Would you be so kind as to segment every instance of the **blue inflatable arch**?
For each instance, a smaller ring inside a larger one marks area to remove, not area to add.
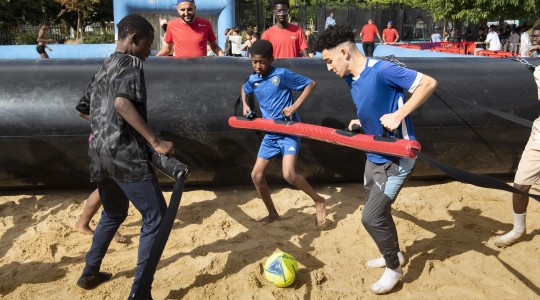
[[[177,0],[114,0],[114,20],[115,24],[128,14],[135,13],[147,14],[147,16],[158,28],[157,17],[152,21],[153,17],[162,14],[168,14],[174,17],[178,17],[177,8]],[[214,27],[214,30],[217,34],[219,44],[223,49],[225,40],[224,29],[235,26],[235,0],[195,0],[197,8],[197,15],[207,17],[209,15]],[[106,57],[115,51],[115,44],[85,44],[75,45],[51,44],[52,52],[48,52],[51,58],[83,58]],[[18,45],[14,46],[0,46],[0,59],[18,59],[22,58],[31,59],[39,59],[39,55],[36,51],[36,45]],[[161,42],[160,36],[156,36],[155,46]]]
[[[233,27],[235,24],[235,0],[194,0],[197,7],[197,15],[213,15],[217,16],[217,27],[214,23],[214,30],[217,31],[219,44],[223,49],[225,40],[224,29]],[[133,13],[173,14],[177,16],[177,0],[114,0],[114,17],[115,23],[127,15]],[[115,25],[115,32],[117,30]]]

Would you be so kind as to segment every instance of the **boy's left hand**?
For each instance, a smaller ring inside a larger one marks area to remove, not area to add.
[[[289,117],[291,117],[294,112],[296,111],[296,106],[295,108],[293,104],[292,106],[287,106],[289,107],[284,108],[282,112],[284,116]]]
[[[174,147],[172,142],[167,141],[159,140],[157,144],[152,146],[155,150],[157,152],[161,154],[170,155],[174,154]]]
[[[401,124],[402,119],[397,116],[396,113],[389,113],[391,114],[386,114],[381,117],[380,120],[383,127],[389,131],[394,132]]]

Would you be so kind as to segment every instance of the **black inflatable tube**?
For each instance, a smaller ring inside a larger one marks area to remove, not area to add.
[[[0,185],[0,189],[52,187],[73,187],[90,186],[87,153],[88,123],[76,115],[75,104],[104,59],[52,59],[48,60],[0,60]],[[530,133],[529,129],[460,102],[447,95],[443,90],[472,102],[530,120],[538,116],[537,91],[531,72],[519,63],[503,59],[438,58],[402,58],[401,61],[409,67],[434,77],[439,83],[439,94],[446,104],[434,96],[412,115],[423,152],[433,158],[472,172],[487,174],[507,174],[515,171],[522,151]],[[243,82],[252,71],[249,59],[224,57],[188,59],[160,58],[152,57],[145,64],[145,75],[147,84],[149,122],[154,131],[175,143],[178,158],[189,166],[191,174],[186,184],[234,184],[250,182],[250,172],[255,160],[261,135],[254,132],[231,128],[227,124]],[[277,59],[275,64],[311,78],[317,82],[316,90],[300,109],[302,122],[342,129],[355,117],[355,109],[345,82],[328,71],[322,59]],[[311,181],[362,181],[364,156],[360,151],[303,138],[297,169]],[[413,176],[429,177],[442,175],[436,170],[419,162]],[[270,181],[281,178],[281,168],[277,163],[268,173]],[[534,66],[540,62],[531,60]]]

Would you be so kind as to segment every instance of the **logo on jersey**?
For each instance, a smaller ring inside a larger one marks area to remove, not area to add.
[[[290,146],[288,150],[289,151],[296,151],[295,147],[291,146]]]
[[[272,78],[272,84],[276,86],[278,86],[280,82],[280,81],[279,77],[275,76]]]
[[[299,37],[295,36],[291,36],[291,39],[297,39]]]

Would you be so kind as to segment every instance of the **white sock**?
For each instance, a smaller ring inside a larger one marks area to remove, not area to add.
[[[366,266],[372,268],[379,268],[386,267],[386,263],[384,257],[380,256],[382,257],[380,257],[373,259],[370,260],[366,262]],[[397,253],[400,265],[401,266],[403,266],[405,262],[405,258],[401,251]]]
[[[371,285],[371,290],[376,294],[383,294],[391,291],[403,276],[403,271],[401,267],[396,268],[392,270],[393,269],[386,268],[382,276],[378,281]]]
[[[525,233],[526,225],[525,227],[526,221],[526,213],[520,214],[514,213],[514,225],[513,229],[504,235],[498,236],[494,239],[494,244],[499,247],[506,247],[511,245],[518,241]]]
[[[514,231],[519,234],[521,234],[525,232],[526,224],[526,212],[522,214],[518,214],[514,212],[514,226],[513,231]]]

